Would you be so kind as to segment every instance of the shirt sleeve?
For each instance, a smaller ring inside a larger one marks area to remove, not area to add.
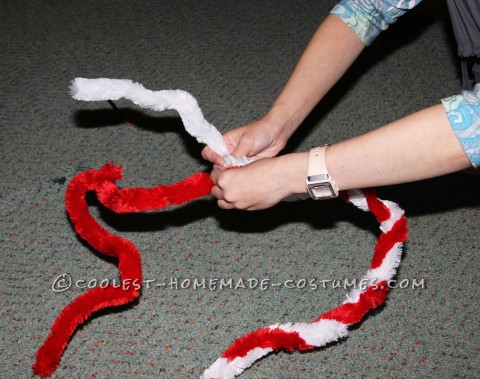
[[[448,118],[456,135],[460,142],[473,167],[477,168],[480,167],[480,83],[476,84],[473,91],[462,91],[461,94],[442,99],[442,103],[445,109]]]
[[[357,35],[366,46],[369,46],[381,32],[385,30],[399,18],[409,10],[413,8],[423,0],[341,0],[333,9],[331,12],[343,20]]]

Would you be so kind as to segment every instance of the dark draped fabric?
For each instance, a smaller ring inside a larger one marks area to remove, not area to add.
[[[458,47],[458,54],[461,60],[461,65],[463,84],[463,89],[472,90],[472,80],[476,83],[480,83],[480,0],[447,0],[448,7],[450,13],[453,30]]]

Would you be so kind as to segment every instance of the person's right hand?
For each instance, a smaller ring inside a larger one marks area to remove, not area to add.
[[[226,132],[223,136],[224,140],[230,155],[238,158],[246,156],[255,160],[263,158],[276,156],[285,146],[288,138],[283,132],[282,128],[276,123],[271,120],[266,116],[254,122]],[[221,167],[224,165],[223,158],[208,147],[205,147],[202,151],[202,157],[207,160]]]

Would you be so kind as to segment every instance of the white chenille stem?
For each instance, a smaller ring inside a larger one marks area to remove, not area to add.
[[[125,98],[131,101],[140,107],[147,108],[157,111],[162,111],[168,109],[173,109],[178,112],[184,124],[186,131],[200,142],[205,144],[218,154],[223,157],[227,166],[242,166],[251,162],[248,157],[236,158],[230,156],[221,134],[213,125],[206,121],[200,108],[196,100],[190,93],[180,90],[172,90],[152,91],[145,88],[139,83],[124,79],[113,79],[101,78],[97,79],[75,78],[70,87],[70,93],[74,99],[86,101],[117,100],[121,98]]]

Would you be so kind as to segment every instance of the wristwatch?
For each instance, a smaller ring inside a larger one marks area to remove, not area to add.
[[[309,153],[306,186],[308,192],[312,199],[317,200],[329,199],[338,197],[339,190],[334,180],[329,176],[326,165],[325,158],[325,151],[328,145],[313,147]]]

